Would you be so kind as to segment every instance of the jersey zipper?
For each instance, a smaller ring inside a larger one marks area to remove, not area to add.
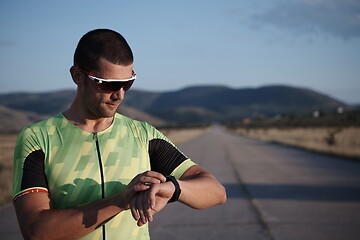
[[[105,192],[104,175],[103,166],[102,162],[100,148],[97,134],[95,131],[93,134],[93,138],[95,142],[96,148],[97,153],[98,157],[100,172],[101,181],[102,197],[104,200],[105,196]],[[105,229],[105,225],[106,224],[102,225],[103,239],[104,240],[106,239]]]

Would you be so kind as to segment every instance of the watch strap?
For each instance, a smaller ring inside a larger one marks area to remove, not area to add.
[[[173,195],[171,199],[167,202],[169,203],[173,202],[178,201],[181,191],[180,186],[177,180],[174,176],[169,176],[171,175],[167,176],[166,177],[166,182],[167,182],[171,181],[174,185],[175,186],[175,190]]]

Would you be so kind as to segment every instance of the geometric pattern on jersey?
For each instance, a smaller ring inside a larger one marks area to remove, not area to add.
[[[138,174],[151,169],[149,153],[149,142],[154,139],[160,139],[167,142],[177,149],[163,134],[147,123],[134,120],[117,113],[110,127],[101,132],[95,133],[86,132],[70,123],[61,113],[46,120],[34,124],[23,129],[17,140],[14,157],[14,167],[13,198],[29,189],[22,189],[23,169],[25,160],[31,153],[40,150],[44,153],[43,167],[46,178],[48,191],[51,197],[51,204],[53,208],[60,209],[78,207],[118,193]],[[117,215],[103,226],[81,239],[103,239],[103,233],[107,239],[149,239],[148,225],[138,228],[129,210],[126,210]],[[196,164],[187,158],[170,174],[178,178],[190,167]],[[45,186],[38,186],[41,190]]]

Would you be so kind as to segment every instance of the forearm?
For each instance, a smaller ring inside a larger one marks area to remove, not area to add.
[[[21,227],[25,239],[77,239],[90,233],[119,213],[125,209],[125,208],[119,205],[119,196],[115,196],[80,207],[67,209],[48,209],[38,210],[32,221],[29,221]]]
[[[144,191],[149,189],[151,184],[158,184],[167,181],[165,177],[159,173],[150,171],[139,174],[119,193],[115,195],[89,204],[81,207],[65,209],[52,209],[50,205],[51,197],[48,193],[34,193],[28,194],[16,200],[14,204],[21,229],[25,239],[77,239],[91,232],[100,227],[113,217],[122,211],[130,208],[130,202],[136,194],[138,192]]]
[[[225,189],[216,179],[213,175],[205,171],[196,171],[196,167],[192,171],[191,175],[183,175],[178,182],[180,186],[181,190],[179,201],[193,208],[198,209],[204,209],[216,205],[221,204],[226,202],[226,193]]]
[[[204,209],[215,205],[224,203],[226,200],[226,193],[225,189],[216,179],[213,175],[196,165],[186,170],[182,177],[178,180],[181,190],[179,201],[195,209]],[[140,227],[147,222],[152,220],[152,216],[163,209],[174,194],[176,187],[171,181],[158,184],[153,184],[149,190],[149,191],[139,193],[131,204],[131,210],[134,218]],[[150,204],[154,202],[154,205]]]

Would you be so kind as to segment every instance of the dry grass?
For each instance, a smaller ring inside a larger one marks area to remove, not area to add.
[[[206,127],[204,128],[193,128],[185,129],[187,128],[181,129],[162,129],[161,132],[169,138],[173,143],[177,145],[191,140],[203,134],[208,131],[209,131],[210,127]]]
[[[17,135],[13,134],[9,134],[1,135],[0,133],[0,206],[11,202],[11,193],[13,170],[13,153]],[[208,128],[199,129],[180,129],[162,130],[163,133],[172,141],[176,144],[179,144],[190,140],[206,132]]]
[[[237,129],[236,132],[249,137],[267,141],[276,142],[320,152],[354,158],[360,158],[360,127],[348,127],[346,128],[301,128],[281,129],[277,128],[259,129],[253,129],[249,130],[243,129]]]
[[[10,202],[11,200],[11,192],[13,171],[13,152],[16,140],[17,135],[12,134],[7,134],[5,135],[0,135],[0,206]]]

